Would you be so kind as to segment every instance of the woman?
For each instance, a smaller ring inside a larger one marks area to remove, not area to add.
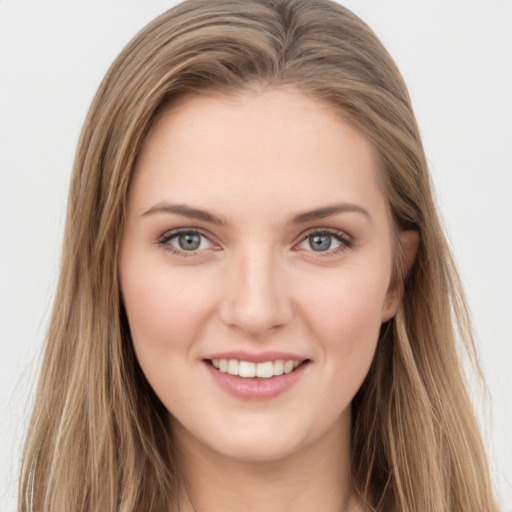
[[[94,100],[80,140],[70,192],[62,268],[33,418],[25,451],[20,510],[284,510],[495,510],[485,456],[456,353],[455,332],[474,354],[468,320],[457,277],[434,208],[424,153],[405,85],[391,58],[366,25],[343,7],[324,1],[215,2],[192,0],[166,12],[138,34],[115,61]]]

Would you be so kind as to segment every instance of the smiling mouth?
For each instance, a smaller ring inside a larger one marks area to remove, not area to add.
[[[297,360],[279,360],[256,363],[247,361],[232,359],[208,359],[207,362],[221,373],[225,373],[247,379],[253,379],[257,378],[264,379],[268,379],[290,373],[305,364],[309,362],[309,359],[301,361]]]

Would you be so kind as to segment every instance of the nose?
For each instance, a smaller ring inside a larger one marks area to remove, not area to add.
[[[275,260],[271,255],[253,254],[249,255],[234,257],[230,265],[228,277],[220,310],[221,319],[226,325],[244,332],[251,337],[258,337],[270,331],[284,326],[290,321],[293,315],[293,308],[283,276]]]

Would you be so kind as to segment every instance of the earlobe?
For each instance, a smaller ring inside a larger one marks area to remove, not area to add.
[[[387,292],[382,312],[382,323],[391,319],[395,314],[402,300],[404,289],[404,282],[408,275],[416,258],[419,242],[419,233],[414,230],[401,232],[399,235],[400,249],[400,264],[397,272],[395,272]]]

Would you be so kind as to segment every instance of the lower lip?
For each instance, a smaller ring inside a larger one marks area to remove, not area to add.
[[[266,379],[250,378],[244,378],[221,372],[213,367],[209,362],[204,361],[205,365],[216,383],[225,391],[237,398],[245,400],[268,400],[276,397],[288,390],[302,377],[310,362],[303,363],[290,373]]]

